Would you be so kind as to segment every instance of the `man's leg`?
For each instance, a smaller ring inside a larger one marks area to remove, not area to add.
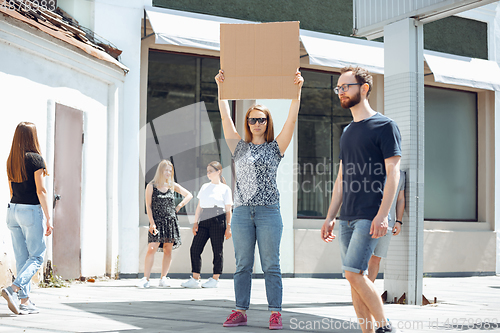
[[[385,326],[387,325],[386,318],[384,313],[382,301],[375,288],[373,282],[371,282],[367,276],[357,273],[346,271],[345,274],[347,279],[356,293],[353,292],[353,304],[355,306],[356,312],[358,312],[364,316],[359,319],[367,318],[364,320],[373,320],[365,314],[366,308],[370,315],[374,318],[378,327]],[[354,302],[355,294],[358,298],[356,303]],[[357,309],[356,307],[357,302]]]
[[[339,241],[341,256],[345,277],[347,278],[348,274],[353,273],[344,269],[348,268],[358,259],[350,257],[355,256],[352,250],[349,252],[350,243],[354,232],[354,228],[352,224],[344,220],[339,220],[340,232],[339,237]],[[363,302],[355,289],[351,285],[351,292],[353,304],[361,328],[364,333],[373,333],[373,318],[370,313],[368,308]]]
[[[378,239],[373,239],[370,234],[371,222],[370,220],[361,219],[347,222],[345,221],[340,221],[341,231],[341,254],[344,253],[342,260],[346,278],[349,282],[352,288],[353,304],[360,320],[366,328],[372,329],[376,326],[382,326],[386,325],[386,321],[383,309],[383,305],[381,299],[378,295],[373,283],[366,274],[368,273],[368,263],[378,243]],[[344,234],[350,237],[348,241],[344,238]],[[373,325],[373,319],[378,322]]]
[[[368,308],[363,302],[356,290],[351,286],[351,293],[352,297],[353,305],[355,309],[358,320],[363,333],[374,333],[374,322],[373,324],[374,319],[370,312]]]
[[[373,282],[374,282],[378,274],[380,267],[380,263],[382,258],[386,258],[391,238],[392,238],[392,228],[389,228],[385,236],[379,238],[377,244],[369,261],[368,266],[368,278]]]
[[[378,274],[380,265],[381,258],[375,255],[372,255],[369,261],[368,266],[368,278],[373,282],[374,282]]]

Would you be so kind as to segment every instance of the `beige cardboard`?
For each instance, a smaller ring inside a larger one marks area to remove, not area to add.
[[[274,23],[246,24],[221,24],[220,39],[220,60],[225,79],[221,87],[221,98],[230,100],[249,99],[298,99],[299,88],[294,83],[295,73],[300,64],[299,22],[278,22]]]

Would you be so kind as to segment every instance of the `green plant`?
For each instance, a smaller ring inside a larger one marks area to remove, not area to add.
[[[56,288],[69,287],[69,283],[62,278],[62,277],[55,274],[54,273],[51,262],[49,259],[44,270],[43,279],[38,285],[42,288]]]

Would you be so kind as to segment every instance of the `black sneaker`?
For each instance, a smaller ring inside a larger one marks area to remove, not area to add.
[[[388,324],[387,325],[383,327],[379,327],[375,332],[376,333],[387,333],[385,332],[397,333],[397,332],[396,328],[392,327],[392,325],[388,320]]]

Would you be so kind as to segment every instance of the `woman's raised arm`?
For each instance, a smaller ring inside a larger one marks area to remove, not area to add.
[[[301,90],[304,80],[302,76],[301,77],[301,72],[297,69],[296,75],[293,83],[299,85],[299,92],[298,99],[292,101],[287,119],[280,134],[277,136],[276,141],[280,149],[281,154],[283,155],[291,141],[294,132],[295,126],[298,116],[300,105],[300,100]]]
[[[237,132],[236,128],[231,118],[229,104],[227,100],[222,100],[220,92],[224,79],[223,70],[219,70],[219,73],[215,76],[215,80],[217,84],[218,88],[218,95],[219,107],[224,134],[226,142],[232,154],[233,153],[237,145],[237,143],[241,140],[241,136]]]

